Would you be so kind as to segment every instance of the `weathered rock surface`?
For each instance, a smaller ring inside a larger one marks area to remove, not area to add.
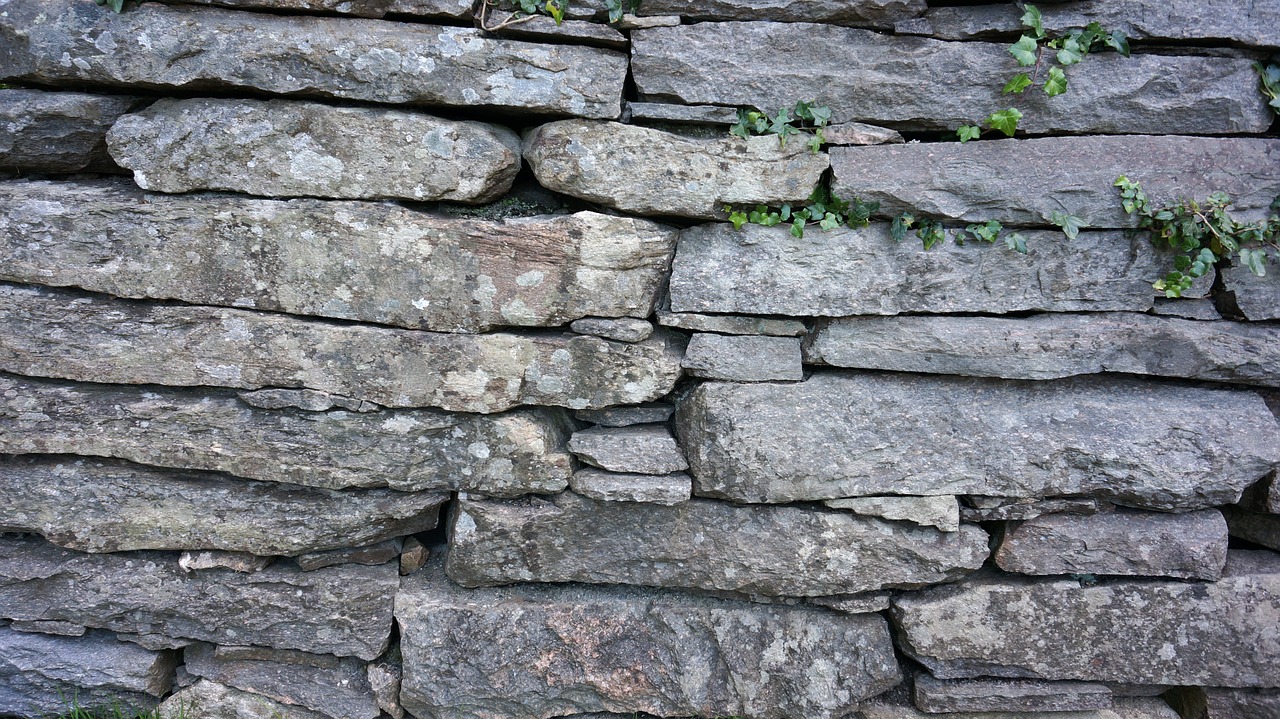
[[[954,532],[959,530],[960,514],[959,504],[955,496],[949,495],[927,497],[889,496],[858,497],[825,500],[823,504],[832,508],[849,510],[856,514],[867,516],[876,516],[891,520],[907,521],[923,526],[933,526],[945,532]]]
[[[1090,515],[1112,510],[1111,505],[1092,498],[1067,498],[1038,500],[1029,498],[1012,499],[1006,498],[967,497],[970,502],[976,499],[991,500],[976,506],[961,506],[960,511],[961,520],[970,522],[1026,520],[1048,514],[1075,514]]]
[[[585,318],[576,320],[571,323],[571,330],[580,334],[587,334],[624,342],[640,342],[652,335],[654,326],[646,320],[635,318],[608,319],[600,318]]]
[[[1229,530],[1230,535],[1280,552],[1280,515],[1248,512],[1234,507],[1224,507],[1223,510]]]
[[[117,182],[85,183],[16,182],[0,184],[0,250],[6,257],[0,278],[47,285],[76,286],[121,297],[175,299],[192,303],[254,308],[451,332],[479,332],[505,325],[557,326],[581,317],[647,316],[652,310],[675,246],[675,231],[650,222],[590,212],[495,221],[434,216],[390,204],[304,200],[282,201],[207,194],[176,197],[147,193]]]
[[[1133,313],[1050,314],[1019,318],[916,316],[836,318],[818,328],[806,360],[844,367],[1020,379],[1048,379],[1106,372],[1138,374],[1275,386],[1280,386],[1280,326],[1227,322],[1207,322]]]
[[[1113,580],[1085,586],[1074,580],[1033,580],[1004,576],[975,577],[963,582],[895,598],[891,615],[900,630],[901,647],[939,678],[997,676],[1193,686],[1276,687],[1280,679],[1274,669],[1280,661],[1280,644],[1273,633],[1280,615],[1280,556],[1273,552],[1231,550],[1221,581],[1207,584],[1156,580]]]
[[[1179,687],[1167,694],[1170,705],[1179,711],[1179,716],[1191,719],[1264,719],[1280,715],[1280,691],[1273,690]]]
[[[825,154],[813,154],[804,142],[792,141],[782,146],[774,136],[757,136],[745,139],[729,136],[713,139],[692,138],[654,129],[616,123],[565,120],[542,125],[526,137],[524,155],[541,184],[549,189],[632,213],[644,215],[670,215],[708,219],[724,216],[724,205],[779,204],[807,199],[830,164]],[[627,182],[618,182],[618,168],[626,168]]]
[[[403,546],[401,539],[398,538],[370,545],[303,554],[295,557],[295,561],[301,570],[308,571],[338,564],[352,563],[366,565],[376,565],[395,560],[400,554]]]
[[[485,27],[495,28],[493,34],[522,40],[576,43],[621,49],[625,50],[629,43],[628,37],[619,32],[620,28],[600,23],[566,19],[559,22],[546,15],[529,16],[498,9],[490,9],[486,17]],[[502,27],[508,20],[526,18],[512,24]]]
[[[1262,400],[1253,392],[1151,384],[1132,380],[1087,378],[1036,382],[883,374],[816,373],[802,384],[703,383],[680,404],[676,417],[678,432],[695,480],[695,494],[746,502],[793,502],[896,493],[917,495],[958,494],[1021,497],[1085,495],[1153,509],[1193,509],[1233,503],[1242,491],[1280,462],[1280,429]],[[1186,427],[1218,427],[1212,438]]]
[[[900,133],[894,130],[877,126],[854,122],[846,122],[827,126],[823,131],[825,143],[831,145],[863,145],[902,144],[904,140]]]
[[[825,607],[833,610],[849,614],[856,614],[878,612],[888,609],[890,605],[890,592],[871,592],[851,595],[838,595],[822,597],[811,597],[806,600],[809,604]]]
[[[1110,708],[1075,711],[981,712],[948,712],[944,719],[1179,719],[1178,714],[1161,698],[1144,697],[1140,698],[1117,698]],[[937,715],[922,712],[906,704],[878,698],[863,706],[858,714],[860,719],[937,719]]]
[[[416,112],[356,107],[338,107],[301,100],[163,99],[138,112],[120,117],[106,137],[112,156],[119,165],[134,171],[134,181],[142,188],[171,194],[201,190],[222,190],[274,197],[301,196],[358,199],[396,198],[421,201],[488,202],[508,192],[520,167],[520,140],[512,130],[488,123],[451,121]]]
[[[737,108],[710,105],[696,106],[662,103],[628,102],[627,107],[633,120],[718,125],[733,125],[737,120]]]
[[[1280,514],[1280,483],[1277,479],[1277,475],[1273,473],[1245,491],[1240,502],[1240,507],[1247,511],[1271,514]]]
[[[568,443],[569,450],[586,463],[609,471],[656,475],[663,475],[687,469],[688,464],[673,436],[663,425],[635,425],[624,427],[596,427],[574,432]]]
[[[681,233],[669,288],[672,312],[771,314],[798,316],[833,316],[898,314],[926,308],[935,313],[974,312],[1148,310],[1152,305],[1151,281],[1162,274],[1163,265],[1146,239],[1125,237],[1122,232],[1083,232],[1069,243],[1060,231],[1025,231],[1030,252],[1026,255],[990,246],[944,244],[925,252],[918,241],[893,243],[886,222],[855,230],[842,228],[797,240],[785,228],[745,225],[740,231],[725,223],[697,226]]]
[[[676,0],[646,0],[636,11],[642,15],[678,15],[695,20],[769,20],[781,22],[810,22],[887,29],[892,29],[895,21],[920,15],[927,9],[924,0],[876,0],[853,2],[838,0],[705,0],[694,5]]]
[[[1207,298],[1195,299],[1156,297],[1151,313],[1158,315],[1172,316],[1205,321],[1217,321],[1223,319],[1221,313],[1217,310],[1213,299]]]
[[[94,631],[79,637],[54,636],[16,631],[0,626],[0,714],[27,717],[64,715],[73,698],[77,707],[89,711],[103,711],[118,707],[145,711],[155,706],[170,687],[172,674],[178,659],[174,653],[150,651],[136,645],[119,641],[106,632]]]
[[[901,681],[886,623],[877,615],[850,616],[813,608],[764,605],[618,587],[528,586],[464,591],[448,582],[436,563],[404,582],[396,600],[396,616],[401,628],[404,674],[402,698],[405,709],[416,717],[449,716],[464,719],[540,719],[581,712],[645,712],[663,716],[736,716],[748,719],[779,719],[798,716],[832,719],[850,714],[861,700],[886,690]]]
[[[643,405],[627,407],[614,407],[591,410],[580,410],[574,413],[578,420],[608,427],[622,427],[640,424],[663,423],[670,419],[674,411],[674,406],[666,403],[647,403]]]
[[[721,590],[769,596],[811,596],[854,593],[890,587],[914,587],[958,578],[981,566],[988,554],[986,532],[970,524],[953,534],[840,512],[791,507],[743,507],[698,498],[673,507],[595,501],[565,492],[548,501],[507,501],[459,500],[451,520],[451,549],[448,560],[449,577],[465,587],[488,586],[522,581],[612,583]]]
[[[130,13],[109,14],[75,0],[51,0],[34,5],[10,6],[0,21],[0,76],[46,84],[73,83],[198,91],[237,89],[296,96],[329,97],[385,103],[482,108],[510,107],[527,112],[614,118],[619,115],[628,57],[615,51],[572,45],[547,45],[487,37],[475,28],[447,27],[357,19],[263,14],[147,3]]]
[[[903,211],[970,222],[997,220],[1005,224],[1048,225],[1051,213],[1058,211],[1082,217],[1094,228],[1133,227],[1137,222],[1123,211],[1114,182],[1120,174],[1142,183],[1143,190],[1157,207],[1185,198],[1204,198],[1216,191],[1228,194],[1241,217],[1261,217],[1280,190],[1280,140],[1136,135],[994,140],[989,142],[912,144],[831,149],[834,194],[879,202],[882,216],[893,216]],[[1024,172],[1029,165],[1037,171]]]
[[[1227,267],[1219,271],[1223,281],[1223,296],[1224,311],[1234,315],[1240,315],[1251,321],[1280,319],[1280,280],[1274,272],[1262,277],[1254,275],[1246,266]]]
[[[279,10],[294,11],[300,10],[317,12],[334,13],[359,17],[380,18],[388,14],[398,14],[466,20],[471,19],[473,3],[468,0],[160,0],[169,4],[205,5],[241,9]]]
[[[266,697],[281,704],[301,706],[337,719],[375,719],[380,713],[367,678],[366,663],[356,659],[252,647],[225,647],[202,643],[193,645],[183,652],[188,673],[225,685]]]
[[[242,388],[301,387],[372,401],[388,407],[437,407],[452,411],[493,413],[524,404],[567,406],[578,409],[651,401],[670,392],[680,374],[681,339],[663,332],[640,344],[617,343],[582,335],[497,333],[482,335],[445,334],[367,326],[338,325],[246,310],[168,305],[83,295],[59,290],[0,285],[0,371],[98,382]]]
[[[681,471],[666,475],[650,475],[630,473],[618,473],[589,468],[575,472],[570,481],[570,487],[576,493],[595,500],[650,503],[671,506],[690,500],[692,488],[691,478]]]
[[[924,38],[882,35],[871,31],[805,23],[725,22],[636,31],[632,36],[632,73],[642,100],[755,107],[771,112],[795,104],[796,86],[806,87],[813,100],[832,109],[835,123],[851,120],[890,125],[896,129],[947,129],[976,121],[995,108],[1008,106],[1000,91],[1016,67],[1003,43],[949,42]],[[1056,101],[1040,92],[1023,98],[1021,129],[1030,133],[1217,134],[1265,132],[1272,120],[1248,59],[1140,54],[1129,58],[1104,52],[1070,69],[1071,102]],[[946,79],[928,92],[918,92],[922,78]],[[814,86],[813,77],[825,79]]]
[[[200,551],[184,551],[179,555],[178,563],[181,568],[188,571],[211,569],[225,569],[245,573],[250,573],[262,570],[275,560],[275,556],[259,556],[245,552],[235,552],[216,550],[202,550]],[[91,536],[88,540],[92,542],[95,538]]]
[[[165,719],[182,719],[193,715],[206,719],[327,719],[328,715],[300,707],[278,702],[261,695],[243,691],[210,681],[201,679],[191,686],[182,689],[165,700],[158,708],[159,716]]]
[[[191,550],[212,549],[268,556],[291,555],[371,543],[435,528],[440,506],[449,500],[448,492],[407,493],[383,489],[337,491],[241,480],[218,474],[163,470],[115,461],[78,460],[74,458],[38,456],[0,459],[0,493],[10,497],[0,518],[0,531],[36,532],[59,546],[87,552],[112,552],[145,549]]]
[[[426,410],[386,410],[373,413],[319,412],[257,409],[241,403],[232,392],[206,389],[195,391],[63,383],[0,375],[0,418],[6,430],[0,434],[0,452],[12,454],[69,454],[119,458],[147,465],[224,472],[245,478],[331,489],[386,486],[404,492],[446,489],[471,490],[494,496],[518,496],[530,493],[554,493],[565,489],[571,470],[571,456],[563,449],[568,437],[567,419],[555,410],[523,409],[499,415],[462,415]]]
[[[107,131],[119,116],[127,112],[138,103],[138,98],[10,88],[0,90],[0,149],[0,167],[40,172],[119,171],[108,154],[105,139]]]
[[[799,338],[783,337],[697,333],[691,338],[681,363],[691,376],[703,378],[750,382],[803,379],[801,344]]]
[[[803,336],[809,331],[803,321],[792,319],[781,319],[725,315],[711,315],[691,313],[673,313],[658,309],[657,314],[658,324],[701,332],[715,332],[725,334],[782,336]]]
[[[20,620],[67,620],[124,633],[154,634],[228,644],[252,638],[255,643],[272,647],[372,659],[385,649],[391,627],[392,598],[399,580],[393,566],[342,565],[304,572],[280,562],[257,573],[244,574],[226,570],[185,571],[179,567],[173,554],[157,552],[86,554],[58,548],[36,537],[0,537],[0,616]]]
[[[975,712],[1060,712],[1110,708],[1112,704],[1112,693],[1105,685],[1092,683],[997,679],[940,680],[921,672],[915,676],[913,684],[913,701],[918,709],[930,713]]]

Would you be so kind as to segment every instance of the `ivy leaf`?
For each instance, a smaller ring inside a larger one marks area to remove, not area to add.
[[[810,109],[814,124],[819,128],[824,127],[830,122],[832,115],[832,110],[826,106],[815,106]]]
[[[547,0],[545,7],[546,12],[551,16],[558,26],[562,23],[564,16],[564,9],[558,0]]]
[[[964,143],[970,140],[979,138],[981,133],[980,127],[973,125],[962,125],[957,130],[960,143]]]
[[[1075,240],[1078,236],[1080,229],[1091,225],[1088,222],[1076,216],[1057,211],[1053,211],[1049,217],[1049,221],[1057,226],[1061,227],[1066,237],[1071,240]]]
[[[1035,38],[1023,34],[1018,41],[1007,50],[1011,53],[1021,66],[1029,66],[1034,65],[1036,61],[1037,43]]]
[[[821,147],[825,141],[825,137],[821,131],[820,131],[810,137],[807,144],[812,153],[816,155],[820,152]]]
[[[796,217],[791,226],[790,230],[790,234],[797,239],[802,239],[804,234],[805,220],[799,217]]]
[[[1080,45],[1075,38],[1068,37],[1064,39],[1062,47],[1058,52],[1056,56],[1059,63],[1065,66],[1075,64],[1081,61],[1088,51]]]
[[[905,240],[908,231],[914,222],[914,218],[910,213],[904,212],[894,218],[891,224],[891,237],[895,243],[899,243]]]
[[[729,220],[733,225],[736,230],[741,230],[742,226],[748,222],[748,215],[742,211],[730,211],[729,216]],[[730,209],[726,206],[726,212]]]
[[[1012,137],[1015,133],[1017,128],[1018,122],[1023,116],[1021,112],[1015,108],[1010,108],[1005,110],[992,113],[986,120],[988,126],[1003,133],[1007,136]]]
[[[1027,73],[1019,73],[1006,83],[1002,90],[1002,94],[1015,94],[1020,93],[1032,84],[1031,79]]]
[[[1027,254],[1028,250],[1025,237],[1019,233],[1014,232],[1006,235],[1005,239],[1007,248],[1022,254]]]
[[[916,232],[917,237],[921,239],[923,244],[923,248],[927,251],[937,244],[945,241],[946,235],[945,230],[941,223],[935,220],[927,220],[922,222],[919,228]]]
[[[1254,275],[1261,277],[1265,276],[1267,255],[1265,251],[1260,249],[1241,248],[1239,252],[1240,259],[1245,266],[1249,268]]]
[[[1020,20],[1022,25],[1035,31],[1036,38],[1043,38],[1045,35],[1041,12],[1033,5],[1027,4],[1023,6],[1025,11]]]
[[[1044,91],[1050,98],[1065,93],[1068,85],[1066,76],[1060,68],[1056,67],[1051,67],[1048,74],[1048,78],[1044,86]]]
[[[1131,54],[1127,36],[1122,31],[1114,31],[1103,38],[1103,42],[1114,49],[1121,55],[1126,58],[1131,56]]]

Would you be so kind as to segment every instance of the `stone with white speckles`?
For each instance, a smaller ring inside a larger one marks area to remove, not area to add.
[[[623,342],[637,342],[642,341],[651,335],[654,329],[652,324],[646,320],[635,318],[620,318],[616,319],[596,318],[586,318],[573,321],[571,325],[572,331],[582,334],[588,334]]]
[[[635,425],[623,427],[595,427],[575,432],[571,437],[568,444],[569,450],[586,463],[609,471],[656,475],[663,475],[688,469],[688,465],[678,445],[668,429],[661,425]]]
[[[376,719],[380,712],[367,676],[366,663],[357,659],[247,646],[218,646],[198,642],[186,649],[183,656],[188,673],[288,705],[301,706],[335,719]]]
[[[8,88],[0,91],[0,167],[40,172],[119,171],[108,154],[105,139],[106,133],[116,119],[140,102],[136,97],[99,95],[69,92],[50,92],[30,89]]]
[[[690,477],[681,471],[665,475],[652,475],[610,472],[592,468],[576,471],[570,480],[570,487],[574,492],[596,500],[649,503],[671,506],[689,500],[692,486]]]
[[[825,500],[824,504],[829,507],[848,510],[860,515],[877,516],[890,520],[909,521],[922,526],[933,526],[943,531],[950,532],[958,531],[960,519],[959,503],[954,495],[941,495],[924,497],[908,496],[881,496],[842,498]]]

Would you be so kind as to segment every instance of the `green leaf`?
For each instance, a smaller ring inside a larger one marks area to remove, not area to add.
[[[1024,7],[1024,13],[1020,19],[1023,26],[1033,30],[1037,38],[1043,38],[1045,35],[1041,12],[1034,5],[1026,4]]]
[[[1062,228],[1063,232],[1069,240],[1075,240],[1078,236],[1080,229],[1090,226],[1088,222],[1076,216],[1057,211],[1053,211],[1049,218],[1050,222]]]
[[[548,0],[545,5],[545,10],[553,19],[558,26],[562,23],[564,16],[564,10],[559,1],[560,0]]]
[[[957,130],[960,143],[964,143],[970,140],[979,138],[981,133],[980,127],[975,125],[962,125]]]
[[[1006,235],[1005,239],[1007,248],[1022,254],[1027,254],[1028,250],[1025,237],[1019,233],[1014,232]]]
[[[916,232],[917,237],[922,240],[923,246],[926,251],[930,250],[934,246],[945,241],[945,230],[940,222],[933,220],[926,220],[921,222],[920,226]]]
[[[1035,38],[1023,34],[1018,41],[1007,50],[1011,53],[1021,66],[1030,66],[1035,64],[1037,51],[1037,43]]]
[[[1121,55],[1127,58],[1131,56],[1131,53],[1127,37],[1122,31],[1114,31],[1103,38],[1103,42],[1114,49]]]
[[[810,108],[814,124],[819,128],[824,127],[829,124],[832,116],[832,110],[826,106],[815,106]]]
[[[790,230],[791,235],[798,239],[802,239],[804,234],[805,220],[798,217],[792,222]]]
[[[1012,137],[1015,133],[1017,128],[1018,122],[1023,116],[1021,112],[1015,108],[1011,108],[1004,110],[992,113],[986,120],[987,125],[992,128],[1001,132],[1007,136]]]
[[[1065,66],[1075,64],[1081,61],[1087,52],[1074,38],[1065,38],[1061,49],[1057,53],[1056,57],[1059,63]]]
[[[736,230],[741,230],[742,226],[748,222],[748,216],[745,212],[739,211],[732,211],[729,215],[729,220],[733,225]]]
[[[1266,267],[1267,253],[1262,249],[1241,248],[1239,252],[1239,256],[1244,266],[1248,267],[1253,274],[1260,277],[1266,276]]]
[[[1044,86],[1044,90],[1047,95],[1051,97],[1063,94],[1067,89],[1067,78],[1061,69],[1057,67],[1051,67],[1048,74],[1048,78]]]
[[[1020,93],[1032,84],[1032,80],[1027,73],[1019,73],[1007,82],[1002,89],[1002,94],[1015,94]]]
[[[908,231],[914,223],[914,218],[910,213],[904,212],[894,218],[891,224],[891,237],[895,243],[899,243],[905,240]]]

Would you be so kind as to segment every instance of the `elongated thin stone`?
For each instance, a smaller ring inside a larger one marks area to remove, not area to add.
[[[187,648],[183,655],[187,673],[268,698],[286,705],[302,706],[335,719],[375,719],[380,713],[367,677],[366,663],[354,658],[343,658],[253,647],[226,647],[200,643]]]
[[[892,29],[896,21],[920,16],[926,9],[925,0],[861,0],[854,2],[843,0],[703,0],[695,4],[673,0],[645,0],[636,8],[640,15],[677,15],[696,20],[770,20],[784,22],[808,22],[867,27],[885,30]]]
[[[931,713],[974,712],[1059,712],[1112,708],[1112,691],[1102,684],[1078,682],[1052,682],[1033,680],[987,679],[957,680],[939,680],[925,673],[915,675],[913,686],[913,701],[918,709]]]
[[[725,335],[710,333],[697,333],[691,338],[681,363],[690,375],[697,377],[748,382],[803,379],[801,344],[799,338],[744,335]]]
[[[9,88],[0,90],[0,125],[5,131],[0,134],[0,167],[40,172],[119,171],[107,152],[105,137],[108,130],[118,117],[131,109],[140,100],[135,97]]]
[[[330,716],[303,707],[279,702],[259,694],[244,691],[205,679],[200,679],[193,684],[180,690],[165,700],[156,710],[162,719],[186,719],[194,710],[203,719],[326,719]]]

